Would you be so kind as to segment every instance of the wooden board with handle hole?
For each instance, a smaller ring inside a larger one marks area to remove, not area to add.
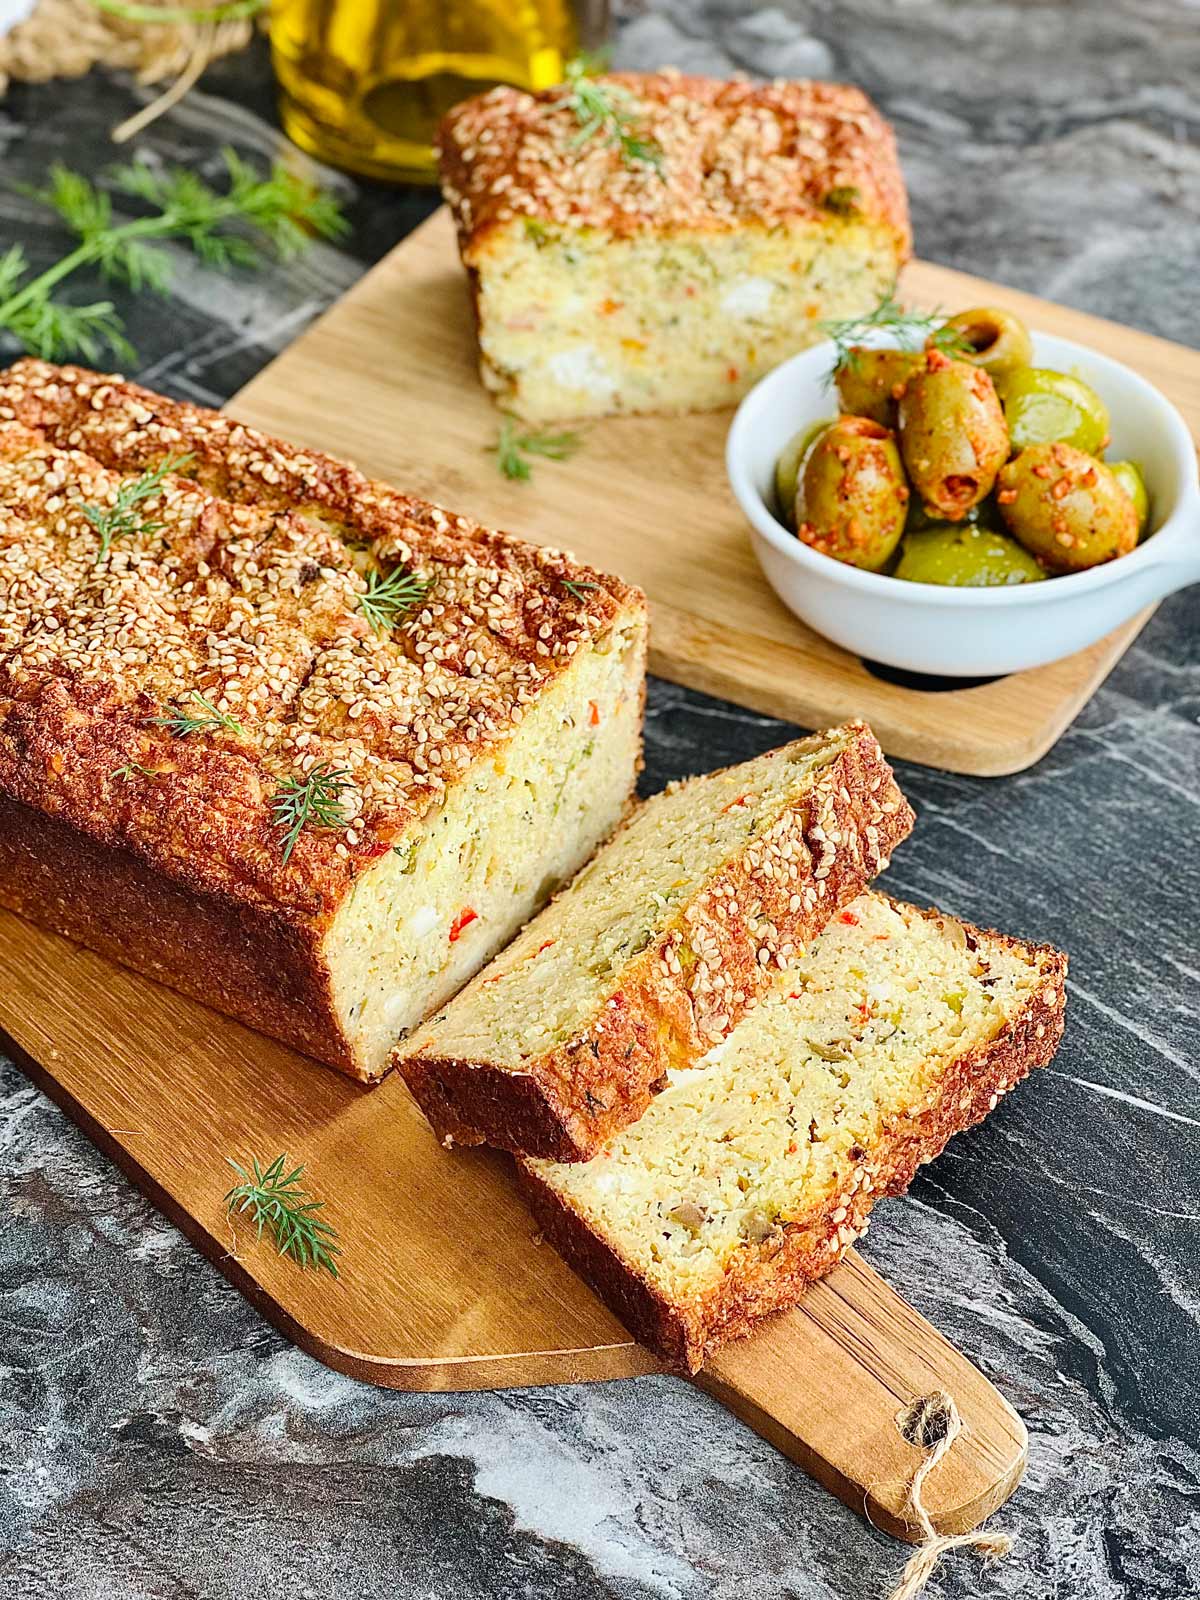
[[[488,1152],[443,1150],[395,1074],[372,1091],[85,949],[0,910],[0,1044],[287,1338],[327,1365],[367,1382],[419,1392],[612,1379],[660,1370],[594,1295],[540,1238],[518,1194],[509,1158]],[[856,1510],[903,1538],[916,1536],[906,1509],[906,1486],[921,1457],[897,1429],[898,1415],[911,1400],[938,1388],[952,1394],[966,1423],[963,1433],[927,1482],[924,1499],[938,1529],[957,1533],[976,1526],[1012,1492],[1026,1464],[1026,1435],[1018,1416],[977,1370],[853,1252],[794,1311],[771,1319],[755,1335],[720,1352],[696,1381]],[[298,1269],[244,1223],[231,1225],[222,1198],[236,1180],[228,1160],[271,1159],[282,1151],[304,1163],[306,1183],[341,1236],[340,1278]]]
[[[758,568],[741,514],[724,477],[724,444],[730,412],[670,418],[616,418],[585,426],[580,450],[564,463],[535,460],[531,483],[508,482],[496,464],[497,411],[478,380],[471,309],[448,215],[443,209],[411,235],[229,403],[231,413],[262,428],[350,459],[387,482],[536,541],[572,549],[586,561],[641,584],[651,600],[651,671],[662,677],[813,728],[865,716],[888,754],[955,771],[991,777],[1020,770],[1044,755],[1111,670],[1151,614],[1145,611],[1089,650],[1041,669],[965,686],[882,675],[804,626],[778,600]],[[1200,431],[1200,352],[947,269],[918,261],[905,271],[900,297],[912,305],[960,307],[990,303],[1011,308],[1039,330],[1078,340],[1131,365],[1160,387]]]

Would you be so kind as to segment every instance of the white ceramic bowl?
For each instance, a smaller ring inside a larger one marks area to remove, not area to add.
[[[1142,466],[1150,497],[1152,534],[1131,554],[1081,573],[1005,588],[960,588],[914,583],[857,569],[807,548],[775,517],[773,475],[779,453],[800,428],[836,413],[836,395],[826,378],[835,357],[829,342],[802,352],[767,375],[743,399],[728,434],[726,464],[733,491],[751,526],[754,549],[767,578],[784,603],[811,628],[858,655],[894,667],[927,674],[969,676],[1005,674],[1054,661],[1094,643],[1151,602],[1200,579],[1200,493],[1195,446],[1181,415],[1158,390],[1124,365],[1064,338],[1033,334],[1035,365],[1075,373],[1098,391],[1110,410],[1112,439],[1108,460],[1133,459]]]

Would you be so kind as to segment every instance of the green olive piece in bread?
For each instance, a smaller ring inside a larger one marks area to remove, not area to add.
[[[1138,516],[1133,502],[1110,468],[1093,457],[1063,442],[1032,445],[1007,464],[999,474],[998,504],[1011,534],[1050,570],[1065,573],[1080,571],[1133,551],[1138,539]]]
[[[1043,580],[1047,575],[1035,558],[1009,536],[992,528],[960,523],[942,523],[906,533],[894,576],[907,581],[948,586],[975,587],[998,587]]]
[[[906,382],[899,401],[900,448],[911,487],[933,514],[947,521],[959,521],[992,490],[996,475],[1009,453],[1008,429],[992,379],[986,371],[965,361],[952,360],[936,349],[924,353],[922,365]]]
[[[865,417],[842,416],[822,432],[805,456],[796,494],[797,537],[816,551],[865,570],[878,571],[887,565],[902,536],[909,494],[897,445],[889,430]]]

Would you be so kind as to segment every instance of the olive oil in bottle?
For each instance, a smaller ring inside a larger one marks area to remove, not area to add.
[[[536,91],[562,81],[564,64],[580,47],[592,47],[606,22],[604,0],[360,0],[272,0],[270,31],[284,130],[301,147],[329,163],[372,177],[429,181],[435,176],[430,142],[439,119],[454,104],[501,81]]]

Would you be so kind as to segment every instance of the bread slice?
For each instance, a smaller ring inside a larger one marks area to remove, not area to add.
[[[788,967],[838,908],[861,892],[912,827],[913,817],[869,728],[859,722],[801,740],[741,765],[672,787],[645,803],[562,894],[470,986],[398,1048],[399,1066],[423,1110],[446,1141],[479,1142],[562,1161],[585,1161],[612,1132],[641,1115],[671,1068],[688,1066],[726,1036],[769,985],[772,972]]]
[[[569,95],[561,87],[534,94],[503,86],[453,108],[438,134],[442,182],[475,298],[483,380],[504,407],[531,421],[626,412],[677,411],[731,405],[767,370],[822,337],[821,320],[857,316],[871,310],[894,282],[911,244],[904,184],[891,129],[860,90],[832,83],[728,81],[663,72],[602,77],[593,88],[623,112],[643,155],[602,134],[584,135]]]
[[[867,892],[839,914],[796,971],[784,977],[725,1041],[694,1067],[678,1069],[638,1123],[621,1131],[587,1164],[521,1163],[523,1182],[542,1230],[639,1338],[674,1365],[694,1371],[719,1345],[750,1330],[759,1317],[793,1305],[863,1231],[876,1198],[904,1191],[919,1164],[936,1157],[952,1134],[978,1121],[1031,1069],[1050,1061],[1062,1034],[1066,958],[1048,946],[1032,946]]]

